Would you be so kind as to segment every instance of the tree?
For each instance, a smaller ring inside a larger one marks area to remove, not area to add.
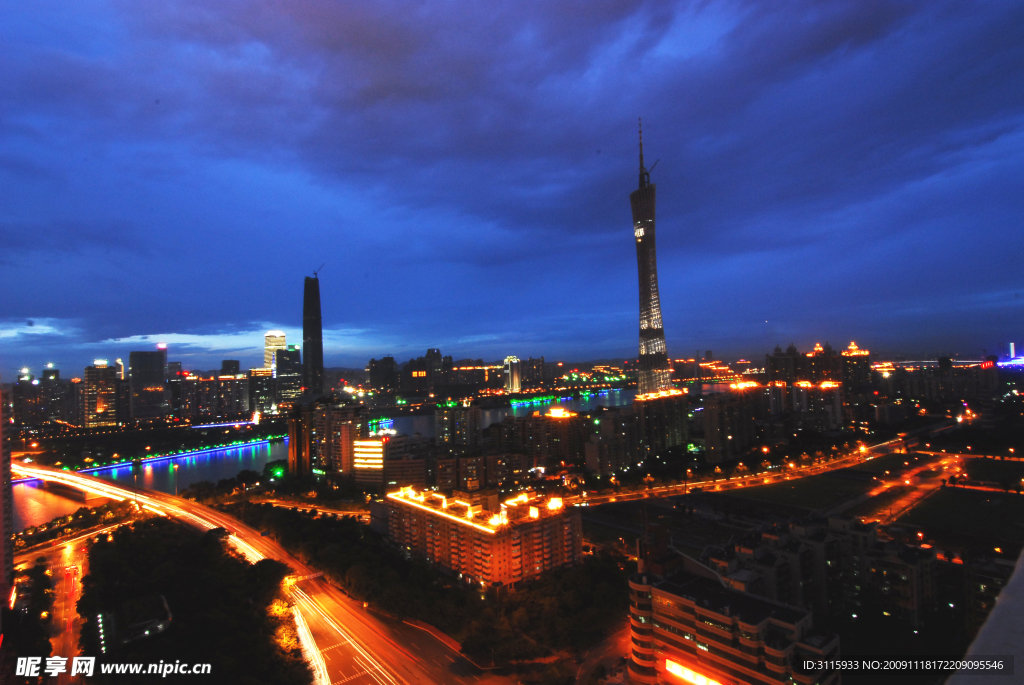
[[[260,482],[261,478],[261,475],[255,471],[251,470],[242,470],[237,474],[236,478],[238,482],[247,486]]]

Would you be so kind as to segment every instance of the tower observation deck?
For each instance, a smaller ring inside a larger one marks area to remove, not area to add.
[[[639,283],[639,365],[638,394],[647,394],[671,387],[671,370],[668,361],[662,318],[657,275],[655,221],[655,205],[656,185],[650,182],[650,170],[644,166],[641,128],[640,135],[639,172],[639,188],[630,195],[637,255]]]

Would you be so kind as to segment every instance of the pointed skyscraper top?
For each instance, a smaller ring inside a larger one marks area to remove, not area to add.
[[[638,118],[639,126],[639,186],[642,190],[649,181],[644,163],[643,153],[642,132],[642,118]]]

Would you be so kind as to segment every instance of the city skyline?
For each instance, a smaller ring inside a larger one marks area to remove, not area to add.
[[[96,4],[68,13],[6,13],[0,54],[9,68],[0,171],[6,185],[2,285],[7,295],[0,322],[0,374],[6,383],[21,366],[81,369],[94,358],[168,341],[198,368],[258,353],[258,339],[270,328],[301,336],[297,277],[326,260],[323,319],[326,366],[358,366],[380,354],[411,355],[433,345],[470,357],[630,358],[635,354],[636,274],[623,230],[634,152],[633,124],[642,113],[661,162],[661,293],[668,348],[674,357],[709,348],[726,356],[752,356],[780,345],[857,340],[883,354],[993,353],[1016,337],[1024,301],[1015,266],[1024,248],[1020,231],[1024,63],[1015,42],[1024,16],[1011,2],[982,8],[835,4],[826,9],[674,5],[622,7],[579,21],[566,13],[509,9],[496,25],[490,12],[430,13],[411,25],[395,11],[352,16],[311,3],[244,17],[222,7],[198,16],[181,5],[121,12]],[[340,46],[320,32],[322,9],[350,36],[383,35],[385,48]],[[448,42],[452,24],[487,38],[487,51]],[[508,35],[542,36],[545,50],[536,51]],[[192,44],[222,60],[193,59]],[[61,86],[71,72],[80,88]],[[190,279],[193,268],[216,276]]]

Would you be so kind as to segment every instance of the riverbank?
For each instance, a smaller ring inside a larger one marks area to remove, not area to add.
[[[203,425],[172,425],[126,430],[114,428],[98,429],[90,431],[72,430],[52,436],[41,436],[21,440],[23,450],[19,451],[15,442],[15,458],[21,455],[39,464],[76,470],[115,467],[136,461],[152,461],[207,450],[254,444],[262,441],[282,439],[288,433],[285,418],[273,417],[262,420],[257,424],[248,421]]]

